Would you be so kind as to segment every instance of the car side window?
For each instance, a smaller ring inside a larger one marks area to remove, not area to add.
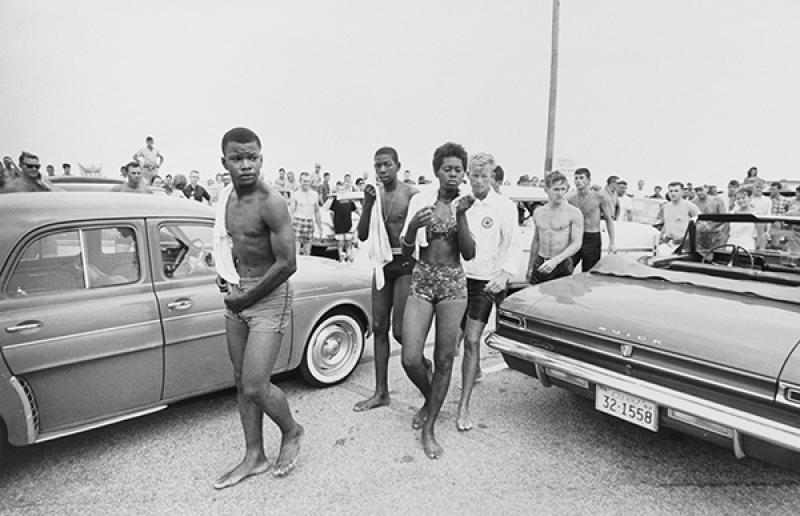
[[[138,281],[140,277],[140,269],[137,251],[136,235],[132,227],[107,227],[83,230],[83,234],[86,256],[86,270],[89,288],[94,288],[133,283]]]
[[[191,223],[167,223],[160,226],[158,233],[162,275],[166,279],[177,279],[198,276],[212,276],[216,275],[213,253],[213,230],[211,226]]]
[[[6,286],[6,293],[13,296],[20,296],[24,295],[85,288],[82,255],[79,231],[72,230],[48,234],[35,239],[27,245],[15,267]]]
[[[138,281],[140,277],[137,242],[133,227],[108,227],[107,228],[75,229],[46,234],[36,238],[27,244],[10,277],[5,290],[8,295],[18,296],[126,284]]]

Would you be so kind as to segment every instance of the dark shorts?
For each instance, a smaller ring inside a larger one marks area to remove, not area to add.
[[[601,259],[601,248],[602,244],[600,232],[584,232],[581,249],[572,258],[572,265],[573,271],[583,261],[582,271],[588,271]]]
[[[435,304],[441,301],[467,299],[467,284],[465,274],[461,265],[441,264],[436,264],[420,261],[413,267],[409,295]]]
[[[569,276],[573,273],[574,269],[572,260],[568,259],[563,260],[555,269],[548,274],[544,274],[538,271],[539,266],[544,263],[547,259],[539,255],[537,255],[533,263],[530,280],[530,284],[537,284],[552,280],[560,277]]]
[[[246,325],[251,332],[257,331],[283,334],[290,321],[293,296],[293,292],[289,281],[285,281],[269,294],[240,312],[234,312],[226,307],[225,317]],[[259,282],[261,278],[258,278],[240,278],[239,285],[228,284],[229,293],[244,293]]]
[[[386,283],[394,282],[397,279],[402,276],[412,274],[416,260],[412,257],[405,257],[401,255],[394,255],[393,260],[383,267],[384,278]]]
[[[484,290],[489,280],[482,280],[467,278],[467,295],[468,303],[464,318],[461,325],[464,330],[467,318],[485,323],[487,323],[493,307],[500,304],[506,296],[506,289],[496,294]]]

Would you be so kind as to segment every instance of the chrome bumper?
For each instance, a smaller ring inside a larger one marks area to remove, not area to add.
[[[522,344],[514,340],[491,333],[486,337],[486,343],[491,347],[501,352],[535,364],[540,375],[544,372],[544,368],[551,368],[586,380],[592,383],[603,385],[644,398],[661,406],[688,413],[732,429],[734,452],[738,458],[744,457],[740,434],[745,434],[796,452],[800,452],[800,429],[711,401],[645,381],[614,372],[542,349]],[[539,379],[544,386],[549,386],[551,382],[545,377]]]

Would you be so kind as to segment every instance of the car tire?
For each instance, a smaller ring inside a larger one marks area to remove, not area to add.
[[[310,336],[306,345],[300,367],[301,374],[308,383],[316,387],[325,387],[335,385],[342,382],[352,373],[359,362],[363,353],[365,342],[365,333],[364,329],[357,319],[345,312],[330,312],[323,317],[315,327]]]
[[[4,423],[2,419],[0,419],[0,469],[6,464],[10,445],[9,445],[7,437],[7,431]]]

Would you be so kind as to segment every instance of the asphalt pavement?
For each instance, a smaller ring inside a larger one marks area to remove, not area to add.
[[[0,471],[0,514],[620,514],[800,514],[800,475],[750,459],[736,460],[730,451],[668,431],[654,433],[594,411],[592,403],[557,388],[542,388],[537,381],[506,368],[500,356],[484,347],[482,362],[485,375],[473,395],[473,431],[464,433],[455,429],[456,404],[460,390],[460,360],[456,362],[453,382],[437,427],[437,436],[446,453],[439,461],[424,456],[417,431],[411,429],[411,417],[423,400],[404,374],[397,355],[390,362],[391,405],[363,413],[352,412],[353,403],[372,393],[374,373],[369,352],[351,378],[340,386],[320,390],[309,387],[298,376],[283,376],[277,383],[287,394],[294,413],[307,430],[297,470],[282,480],[265,473],[222,491],[212,489],[214,479],[239,461],[244,447],[234,395],[231,390],[184,402],[147,417],[15,451],[12,464]],[[264,434],[268,456],[275,458],[280,434],[267,420]]]

